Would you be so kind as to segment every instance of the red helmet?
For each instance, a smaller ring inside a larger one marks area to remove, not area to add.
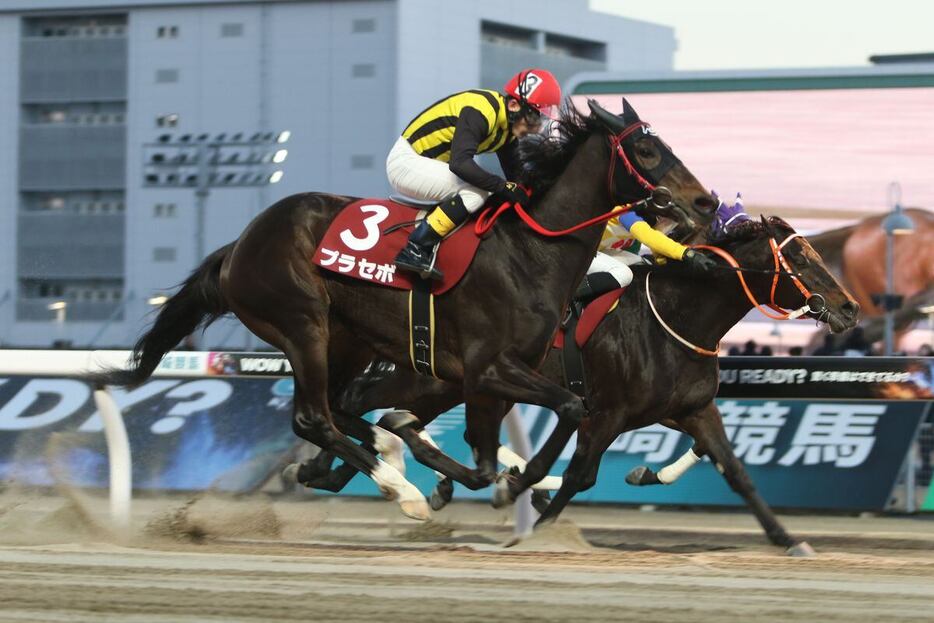
[[[504,92],[508,95],[513,97],[523,104],[533,108],[541,114],[553,117],[561,102],[561,91],[559,83],[552,73],[543,69],[532,68],[521,71],[512,78],[504,87]]]

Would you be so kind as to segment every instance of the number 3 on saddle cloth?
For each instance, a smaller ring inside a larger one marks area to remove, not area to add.
[[[436,266],[443,272],[443,279],[434,281],[423,280],[414,274],[396,271],[394,259],[407,241],[412,227],[393,227],[419,218],[419,208],[385,199],[362,199],[348,205],[337,216],[329,227],[312,260],[315,265],[337,274],[383,286],[409,291],[410,359],[415,370],[424,374],[434,376],[433,338],[434,332],[434,296],[443,294],[456,285],[466,272],[475,255],[480,239],[470,222],[451,233],[441,244],[437,253]]]
[[[313,263],[320,267],[344,276],[398,289],[411,290],[425,281],[413,273],[397,272],[393,260],[406,243],[412,227],[402,227],[385,234],[386,230],[403,223],[409,223],[419,217],[419,208],[385,199],[362,199],[348,205],[338,215],[328,229],[313,258]],[[428,282],[432,295],[441,295],[458,283],[471,263],[480,241],[472,226],[461,227],[448,236],[439,247],[436,264],[443,273],[444,279]]]

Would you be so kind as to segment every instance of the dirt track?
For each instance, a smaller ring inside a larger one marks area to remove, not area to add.
[[[510,620],[753,621],[931,621],[934,616],[934,522],[919,519],[815,517],[785,517],[788,528],[807,539],[820,553],[813,559],[794,559],[769,546],[746,514],[674,513],[576,507],[567,514],[575,523],[560,525],[507,550],[500,545],[510,537],[509,515],[477,504],[460,504],[438,515],[438,522],[424,526],[399,518],[393,504],[339,500],[289,501],[203,499],[187,506],[184,499],[138,501],[133,538],[120,542],[103,529],[105,504],[81,498],[77,507],[56,497],[0,495],[0,621],[319,621],[328,620],[483,621]]]

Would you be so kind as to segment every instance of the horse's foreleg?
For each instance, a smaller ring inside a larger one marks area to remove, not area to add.
[[[576,424],[563,420],[559,420],[555,428],[538,452],[531,458],[523,471],[517,475],[504,477],[498,485],[494,501],[494,506],[501,506],[513,503],[522,492],[539,482],[546,476],[577,428]]]
[[[536,527],[554,522],[576,493],[590,488],[595,484],[602,455],[617,436],[617,431],[609,426],[595,430],[589,430],[585,429],[580,432],[575,452],[563,476],[561,486],[545,509],[536,523]]]
[[[660,469],[657,473],[647,466],[637,466],[628,473],[625,480],[628,484],[636,486],[658,485],[663,484],[672,484],[676,481],[695,465],[700,462],[706,452],[699,444],[695,443],[693,447],[686,452],[674,462]]]
[[[506,350],[497,356],[491,364],[472,377],[465,376],[465,390],[469,389],[471,394],[482,394],[498,398],[511,403],[533,404],[545,407],[555,412],[561,420],[577,426],[586,414],[586,408],[581,398],[572,392],[550,380],[532,368],[513,352]]]
[[[476,466],[476,477],[487,485],[492,484],[496,478],[498,464],[497,459],[497,454],[501,424],[506,412],[506,404],[501,401],[485,396],[471,395],[466,397],[466,438],[473,449]]]
[[[792,555],[806,555],[813,552],[807,543],[798,541],[788,534],[768,505],[757,492],[744,466],[735,455],[724,429],[721,416],[714,402],[712,402],[699,411],[678,421],[684,430],[695,439],[698,445],[706,449],[707,453],[715,462],[732,490],[744,499],[762,526],[768,538],[773,544],[787,548]]]

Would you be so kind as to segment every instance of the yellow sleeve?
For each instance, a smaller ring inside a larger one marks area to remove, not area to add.
[[[688,248],[676,242],[664,234],[654,229],[645,222],[637,222],[632,225],[629,231],[639,242],[645,245],[656,254],[660,254],[673,259],[680,260]]]

